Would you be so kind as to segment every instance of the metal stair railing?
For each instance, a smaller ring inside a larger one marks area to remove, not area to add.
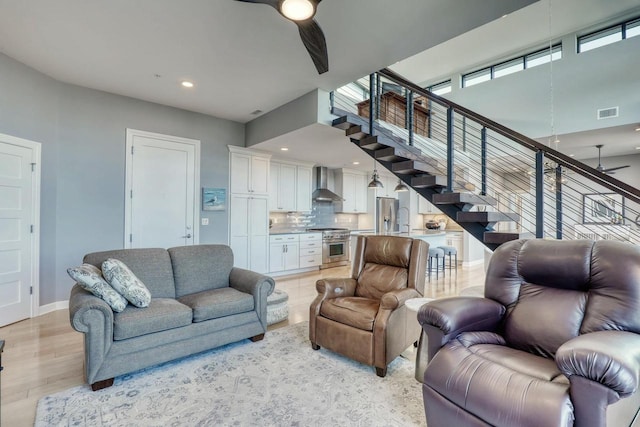
[[[531,234],[540,238],[572,239],[579,238],[624,240],[640,244],[640,190],[618,180],[551,148],[416,85],[388,69],[384,69],[337,89],[332,94],[332,106],[335,114],[350,114],[368,120],[367,132],[372,135],[379,135],[401,144],[431,162],[436,161],[447,178],[447,185],[443,192],[457,191],[453,182],[467,181],[475,194],[496,199],[498,205],[486,209],[506,213],[516,213],[520,217],[516,222],[498,224],[496,230]],[[434,192],[419,192],[427,197]]]

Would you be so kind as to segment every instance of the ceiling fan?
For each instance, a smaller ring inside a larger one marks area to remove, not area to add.
[[[614,171],[625,168],[630,167],[630,165],[621,166],[610,168],[605,169],[601,164],[601,148],[603,147],[603,143],[595,146],[598,150],[598,165],[595,169],[602,173],[611,175],[616,173]]]
[[[259,3],[266,4],[274,8],[285,18],[295,23],[298,27],[300,36],[304,45],[309,53],[319,74],[323,74],[329,70],[328,61],[328,56],[325,37],[319,25],[313,18],[316,12],[317,7],[321,0],[235,0],[250,3]]]

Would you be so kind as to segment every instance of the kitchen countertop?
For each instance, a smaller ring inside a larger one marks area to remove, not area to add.
[[[275,235],[294,234],[301,234],[318,233],[322,233],[319,231],[312,231],[298,230],[295,230],[291,231],[274,231],[276,232],[271,231],[270,230],[269,235]]]
[[[385,235],[406,237],[419,236],[442,236],[446,235],[446,230],[415,229],[410,232],[388,232],[362,231],[352,231],[352,235]]]

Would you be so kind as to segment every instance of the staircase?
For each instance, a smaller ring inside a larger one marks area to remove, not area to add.
[[[349,88],[332,95],[332,113],[337,116],[331,125],[344,131],[351,141],[492,250],[505,242],[521,238],[551,237],[559,239],[575,238],[582,226],[589,208],[585,195],[619,194],[628,206],[616,206],[612,197],[610,209],[600,212],[604,220],[615,219],[614,230],[619,236],[609,230],[601,236],[596,232],[594,238],[612,238],[640,243],[640,231],[626,232],[636,227],[634,218],[640,210],[640,191],[556,151],[418,87],[385,68],[370,76],[368,86],[365,78],[353,83]],[[412,121],[416,95],[431,106],[427,136],[422,125],[419,135]],[[380,105],[383,79],[403,94],[384,98],[407,101],[405,105]],[[526,198],[529,204],[520,206],[520,212],[509,210],[509,205],[501,206],[498,199],[490,195],[490,191],[513,199]],[[499,224],[511,224],[507,230],[499,230]],[[369,99],[358,99],[359,90],[364,95]]]

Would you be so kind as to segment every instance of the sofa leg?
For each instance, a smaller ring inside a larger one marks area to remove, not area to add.
[[[312,342],[311,345],[312,349],[315,350],[319,350],[320,348],[321,347],[317,344]]]
[[[112,386],[114,382],[114,378],[104,380],[95,382],[96,383],[91,384],[92,391],[97,391],[102,389],[107,388]]]
[[[375,366],[377,376],[382,377],[386,377],[387,367],[382,368],[376,367]]]
[[[260,341],[264,338],[265,334],[263,333],[264,334],[257,335],[250,338],[251,341],[254,342]]]

